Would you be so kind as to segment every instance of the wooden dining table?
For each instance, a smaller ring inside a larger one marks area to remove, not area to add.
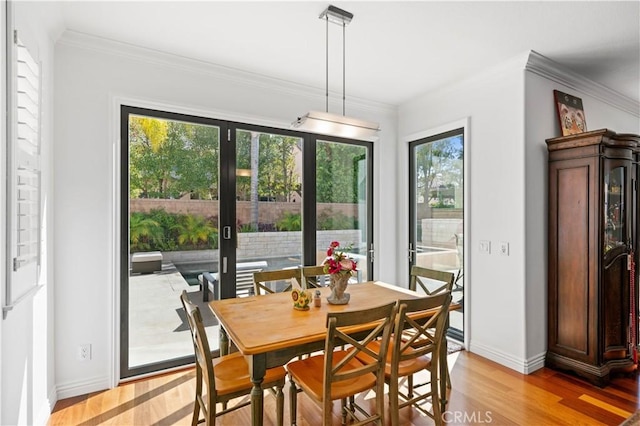
[[[321,307],[310,305],[309,310],[303,311],[293,309],[291,293],[278,293],[241,298],[217,300],[209,302],[209,306],[220,322],[220,344],[222,356],[229,339],[246,358],[249,366],[251,379],[253,386],[251,394],[252,426],[263,425],[263,390],[261,386],[266,369],[284,365],[297,356],[324,349],[326,334],[326,321],[327,313],[367,309],[401,299],[419,298],[423,295],[407,289],[377,281],[350,284],[346,292],[350,294],[349,303],[344,305],[332,305],[325,300],[330,293],[330,288],[321,288],[322,302]]]

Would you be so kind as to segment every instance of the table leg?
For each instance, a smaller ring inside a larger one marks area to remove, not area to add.
[[[251,375],[251,381],[253,385],[251,393],[252,426],[263,426],[263,394],[262,384],[266,370],[266,359],[264,354],[257,354],[247,358]]]
[[[221,357],[229,354],[229,339],[226,330],[221,325],[219,328],[219,351]]]

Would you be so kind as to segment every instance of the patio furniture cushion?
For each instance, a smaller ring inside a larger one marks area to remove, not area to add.
[[[143,252],[133,253],[131,263],[132,273],[151,273],[162,270],[162,253],[158,251],[153,251],[151,252]]]

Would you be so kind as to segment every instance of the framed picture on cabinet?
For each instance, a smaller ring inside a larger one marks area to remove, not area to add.
[[[554,97],[561,130],[563,136],[582,133],[586,131],[586,121],[581,98],[555,90],[554,91]]]

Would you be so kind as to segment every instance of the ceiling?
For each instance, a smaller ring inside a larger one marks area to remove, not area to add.
[[[346,54],[345,68],[346,96],[395,105],[478,72],[532,50],[635,101],[640,101],[640,1],[496,2],[419,1],[407,2],[356,1],[352,2],[298,2],[142,1],[71,1],[60,3],[66,28],[72,30],[317,88],[324,89],[326,74],[325,50],[327,45],[325,21],[317,18],[329,3],[353,13],[355,18],[345,29]],[[342,30],[340,26],[329,24],[329,87],[332,92],[342,93]]]

